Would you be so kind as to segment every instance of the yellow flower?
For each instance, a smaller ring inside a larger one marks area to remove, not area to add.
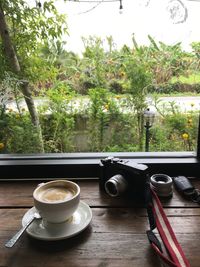
[[[188,119],[188,121],[187,121],[190,126],[191,126],[192,122],[192,119]]]
[[[107,112],[109,109],[109,105],[107,103],[104,107],[104,108]]]
[[[121,71],[120,74],[121,77],[124,77],[125,76],[125,72]]]
[[[188,140],[189,138],[189,134],[185,133],[184,134],[183,132],[182,137],[184,140]]]
[[[4,143],[0,143],[0,150],[1,150],[5,147]]]
[[[120,95],[116,95],[115,97],[116,99],[120,99],[122,97]]]
[[[15,117],[17,118],[15,119],[17,119],[21,118],[20,117],[19,113],[18,115],[17,113]]]

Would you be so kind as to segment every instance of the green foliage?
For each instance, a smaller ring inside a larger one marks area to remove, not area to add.
[[[74,132],[74,117],[70,116],[64,112],[57,112],[55,111],[52,115],[46,116],[41,117],[41,120],[43,127],[42,127],[44,139],[44,143],[45,151],[48,153],[65,152],[72,152],[74,149],[74,144],[73,140]]]
[[[196,150],[196,140],[198,124],[198,113],[191,113],[189,114],[183,114],[179,113],[172,115],[168,115],[163,118],[158,120],[152,128],[151,131],[151,151],[192,151]]]
[[[200,42],[193,42],[191,45],[192,48],[195,55],[199,60],[200,58]]]
[[[138,108],[135,109],[143,109],[145,100],[144,98],[146,95],[148,85],[151,83],[151,77],[147,70],[142,62],[138,62],[137,59],[132,58],[128,58],[126,63],[125,61],[126,67],[126,73],[128,78],[130,82],[130,86],[128,90],[127,90],[129,94],[133,97],[133,102],[134,100],[135,108],[138,104]]]
[[[173,77],[170,82],[173,84],[178,82],[180,83],[189,85],[200,84],[200,74],[198,71],[197,73],[193,73],[189,75],[185,76],[182,75],[178,77]]]
[[[100,38],[96,37],[91,37],[91,35],[88,39],[84,38],[82,38],[84,46],[85,46],[85,50],[83,54],[84,58],[83,63],[83,71],[80,77],[84,86],[88,84],[88,88],[97,87],[104,87],[105,85],[105,73],[106,75],[105,68],[105,60],[106,56],[104,52],[103,46],[103,42]]]
[[[37,49],[39,43],[50,42],[61,37],[66,28],[65,16],[58,13],[53,1],[43,1],[43,6],[31,6],[27,1],[23,0],[15,0],[9,1],[6,0],[2,3],[2,7],[6,15],[7,20],[9,24],[11,35],[12,33],[12,39],[20,56],[23,56],[31,54]],[[38,42],[38,38],[40,38],[40,42]]]
[[[19,60],[21,68],[21,78],[30,80],[34,82],[43,79],[47,79],[48,76],[52,76],[49,73],[55,72],[48,63],[48,61],[40,56],[40,51],[41,45],[51,44],[55,40],[59,40],[66,31],[66,22],[65,16],[58,13],[53,1],[44,1],[41,6],[35,5],[37,6],[32,5],[24,0],[16,0],[8,1],[6,0],[2,2],[2,9],[6,15],[6,19],[9,29],[10,36]],[[6,62],[3,51],[2,51],[1,55],[3,64],[0,67],[0,75],[4,76],[5,71],[11,71]],[[0,41],[0,49],[2,45]]]
[[[153,79],[152,81],[155,88],[165,84],[174,76],[178,76],[183,73],[188,71],[191,64],[192,55],[182,50],[180,42],[174,45],[167,45],[161,42],[160,41],[158,45],[156,42],[151,36],[148,36],[150,41],[150,46],[148,47],[142,46],[137,48],[136,53],[146,66],[146,70],[148,70],[151,74]]]
[[[136,132],[137,139],[139,143],[140,150],[142,150],[143,145],[143,141],[142,139],[144,127],[143,126],[143,115],[144,111],[147,107],[146,100],[147,88],[148,86],[151,82],[151,77],[149,72],[142,60],[139,60],[137,56],[133,55],[126,58],[125,64],[125,68],[127,77],[129,80],[130,86],[128,90],[127,91],[129,94],[128,102],[129,100],[129,105],[132,106],[134,112],[136,116],[133,122],[136,126],[137,129]]]
[[[31,82],[34,83],[46,80],[54,81],[58,73],[56,68],[47,61],[47,59],[41,56],[41,46],[47,45],[56,40],[59,40],[66,31],[66,27],[65,16],[58,13],[53,0],[43,1],[42,5],[36,1],[34,6],[34,2],[23,0],[6,0],[0,2],[1,16],[1,23],[0,21],[1,32],[7,32],[7,38],[4,38],[4,34],[1,34],[2,40],[0,40],[1,58],[2,59],[0,67],[0,79],[6,79],[5,74],[8,72],[13,72],[21,84],[21,89],[26,100],[32,123],[37,127],[38,139],[40,140],[41,148],[40,152],[44,152],[41,129],[38,117],[32,98],[30,91]],[[4,44],[7,49],[2,48]],[[18,97],[16,94],[15,99],[16,101]]]
[[[22,114],[18,114],[14,112],[14,111],[10,109],[5,113],[1,115],[0,122],[0,126],[1,130],[0,135],[0,142],[5,145],[4,146],[4,153],[36,153],[40,151],[40,147],[37,128],[33,126],[27,113],[26,112],[22,112]]]
[[[113,98],[113,96],[107,89],[101,88],[96,88],[94,89],[90,89],[89,91],[89,95],[91,103],[89,110],[88,128],[89,130],[88,132],[90,136],[89,140],[90,149],[93,151],[99,151],[103,150],[104,144],[104,140],[106,137],[106,132],[109,127],[109,124],[115,119],[116,119],[119,113],[119,110]]]
[[[18,37],[12,34],[22,65],[23,75],[31,80],[35,95],[45,97],[45,103],[39,110],[44,142],[45,152],[99,151],[143,151],[145,135],[143,121],[143,113],[147,105],[146,98],[149,92],[155,93],[170,93],[185,90],[180,85],[183,81],[186,90],[191,90],[192,78],[198,78],[198,44],[193,45],[193,53],[186,53],[181,50],[180,43],[172,46],[157,42],[149,35],[150,46],[139,46],[133,36],[133,47],[124,46],[121,50],[116,50],[112,37],[107,37],[107,50],[103,40],[97,37],[83,38],[85,51],[81,57],[65,50],[63,44],[53,30],[45,29],[44,23],[45,19],[45,13],[53,12],[55,20],[62,24],[62,17],[57,17],[53,10],[53,1],[44,1],[48,3],[40,9],[36,6],[33,13],[28,9],[26,16],[37,13],[34,19],[32,29],[29,16],[22,32],[23,27],[14,17],[14,22],[18,24],[21,33]],[[159,115],[154,125],[150,130],[150,151],[166,151],[195,150],[198,117],[196,112],[191,112],[187,114],[181,112],[175,103],[168,103],[167,107],[160,108],[159,101],[155,99],[155,106]],[[17,113],[7,110],[4,104],[0,106],[0,152],[17,153],[39,152],[36,129],[31,124],[26,113],[19,107]],[[4,79],[1,85],[2,90],[9,92],[17,104],[22,96],[18,88],[19,78],[7,71],[6,62],[2,52],[0,56],[1,63],[0,74]],[[17,5],[23,10],[20,16],[25,16],[24,12],[28,6],[22,1],[18,0],[12,5],[6,1],[4,2],[8,4],[7,8],[13,8],[13,13]],[[36,16],[42,29],[36,28]],[[36,38],[37,34],[44,37],[41,42]],[[198,92],[199,79],[193,92]],[[31,39],[29,48],[27,42],[28,34]],[[9,15],[9,25],[14,25]],[[19,40],[14,38],[21,38],[22,42],[19,48]],[[37,32],[36,36],[31,34],[32,30]],[[51,19],[48,24],[53,27]],[[47,39],[49,33],[51,38]],[[19,3],[24,6],[20,7]]]
[[[41,114],[42,127],[44,138],[44,144],[46,152],[58,152],[73,151],[73,147],[74,147],[73,143],[74,129],[75,119],[71,113],[71,109],[69,103],[71,101],[75,94],[64,82],[57,82],[54,87],[47,91],[48,103],[44,104],[40,112]]]

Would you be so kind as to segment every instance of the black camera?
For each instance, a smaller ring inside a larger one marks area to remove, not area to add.
[[[117,158],[112,157],[108,157],[101,160],[100,165],[101,172],[100,177],[100,189],[105,191],[111,196],[116,197],[124,194],[132,196],[138,198],[138,197],[143,199],[147,183],[148,177],[148,166],[141,164],[136,163],[132,161],[124,160]]]

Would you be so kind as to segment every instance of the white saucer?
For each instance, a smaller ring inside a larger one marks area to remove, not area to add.
[[[91,222],[92,216],[92,212],[90,208],[87,204],[82,201],[81,200],[77,210],[76,211],[70,219],[63,223],[56,224],[52,224],[46,228],[44,226],[42,219],[38,219],[34,220],[31,224],[26,230],[26,231],[30,236],[41,240],[54,241],[69,238],[78,234],[84,230],[89,224]],[[22,225],[24,226],[26,223],[36,210],[35,207],[30,208],[25,214],[22,219]]]

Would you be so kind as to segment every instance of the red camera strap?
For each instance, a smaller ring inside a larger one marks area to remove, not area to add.
[[[167,217],[164,211],[161,203],[156,193],[150,188],[151,201],[148,204],[148,212],[151,229],[151,230],[147,231],[147,235],[152,247],[154,250],[158,255],[168,266],[179,267],[191,267],[175,235]],[[155,234],[153,233],[153,229],[155,229],[156,227],[158,231],[164,245],[169,255],[170,256],[167,256],[163,253],[161,245]]]

